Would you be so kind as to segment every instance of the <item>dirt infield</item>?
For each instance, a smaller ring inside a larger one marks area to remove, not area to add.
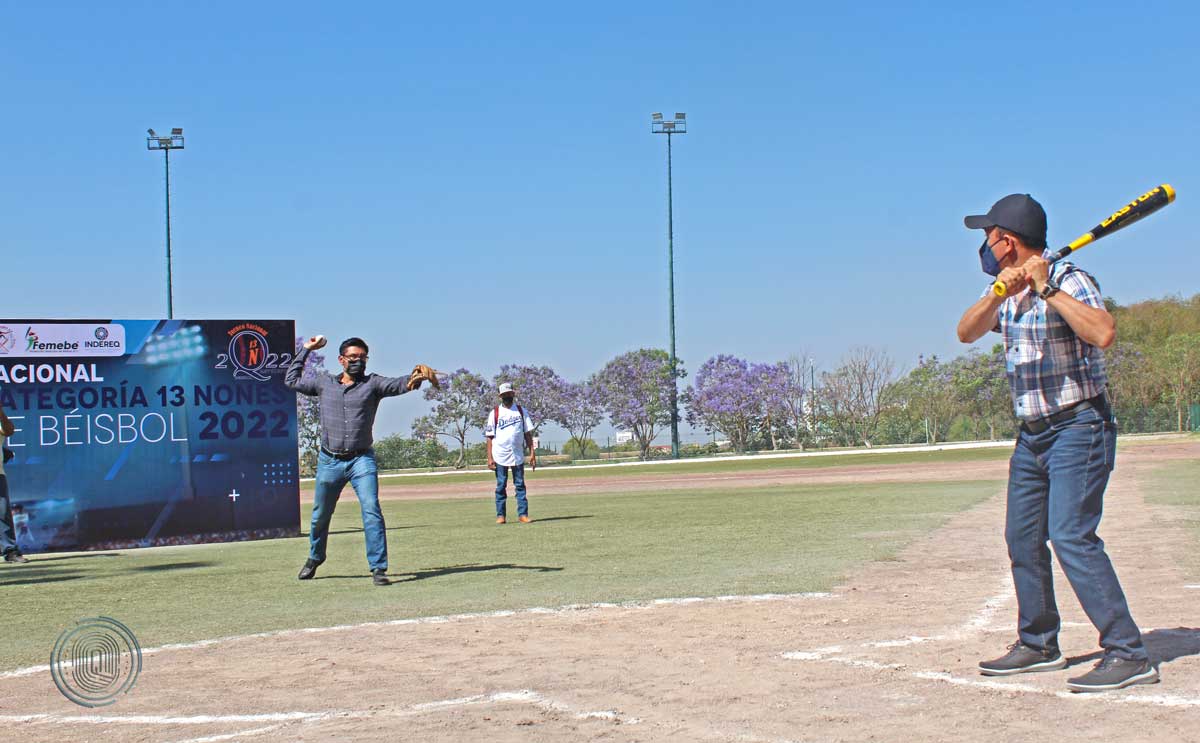
[[[21,741],[445,741],[902,741],[915,740],[1092,741],[1102,739],[1182,741],[1200,738],[1200,576],[1185,574],[1178,563],[1197,546],[1178,521],[1178,510],[1146,504],[1140,475],[1163,459],[1200,457],[1200,443],[1179,442],[1139,446],[1122,452],[1108,495],[1103,534],[1153,655],[1159,660],[1164,683],[1103,695],[1071,695],[1063,682],[1096,659],[1096,638],[1060,574],[1058,596],[1066,624],[1061,638],[1073,669],[1001,680],[986,680],[973,669],[979,659],[997,654],[1013,639],[1015,610],[1002,536],[1002,492],[912,545],[894,561],[874,563],[829,594],[719,598],[505,612],[276,633],[148,653],[142,677],[133,693],[107,708],[84,711],[59,696],[46,673],[0,674],[0,730]],[[1002,476],[1005,462],[947,466],[840,468],[737,475],[739,483],[840,482],[818,478],[941,480]],[[689,486],[685,476],[606,479],[602,487],[638,490]],[[559,480],[565,494],[594,484]],[[712,475],[690,477],[710,484]]]
[[[578,477],[538,480],[535,472],[527,480],[531,497],[603,492],[618,489],[625,492],[657,492],[719,487],[755,488],[779,485],[840,485],[860,483],[928,482],[1006,478],[1007,461],[960,462],[951,468],[912,464],[857,465],[815,468],[794,468],[728,473],[686,474],[641,474],[618,478],[582,475]],[[481,472],[477,480],[400,486],[381,485],[380,496],[385,499],[491,498],[495,479]],[[311,491],[303,494],[311,502]]]

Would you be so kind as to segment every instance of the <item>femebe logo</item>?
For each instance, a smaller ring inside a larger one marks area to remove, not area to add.
[[[28,344],[26,351],[34,355],[41,353],[69,353],[79,350],[79,342],[70,340],[42,342],[37,333],[32,326],[27,329],[26,338]]]
[[[117,324],[96,325],[92,324],[51,323],[29,324],[24,334],[25,345],[23,350],[16,346],[10,329],[7,346],[0,336],[0,352],[11,357],[120,356],[124,354],[125,339],[124,326]]]

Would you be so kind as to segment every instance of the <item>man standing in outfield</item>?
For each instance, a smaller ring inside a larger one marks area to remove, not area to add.
[[[524,474],[525,448],[529,447],[531,468],[536,468],[536,449],[533,444],[532,423],[520,405],[515,405],[515,393],[510,382],[499,385],[500,404],[492,410],[485,425],[485,431],[488,467],[495,471],[497,484],[495,492],[497,524],[506,524],[507,483],[510,470],[513,478],[518,508],[518,518],[521,523],[530,523]]]
[[[303,379],[303,370],[309,353],[325,346],[325,336],[317,336],[304,344],[286,372],[285,384],[297,393],[320,398],[321,443],[318,459],[310,533],[310,555],[298,576],[301,581],[311,579],[326,558],[329,524],[342,490],[347,483],[351,484],[360,503],[368,563],[375,585],[389,585],[385,522],[379,505],[377,468],[374,454],[372,429],[380,400],[417,389],[422,381],[436,382],[429,367],[418,366],[410,378],[386,377],[366,373],[368,346],[361,338],[353,337],[341,343],[338,358],[344,373],[335,376],[321,371],[315,378]]]
[[[998,201],[986,215],[965,217],[967,228],[986,230],[980,254],[983,270],[1005,284],[1008,296],[1001,298],[990,289],[965,312],[958,326],[958,339],[970,344],[992,330],[1003,334],[1007,363],[1007,374],[1020,429],[1010,464],[1005,532],[1018,602],[1018,639],[1002,657],[978,664],[983,675],[1000,676],[1064,668],[1067,663],[1058,646],[1060,619],[1053,590],[1049,541],[1083,609],[1098,630],[1105,655],[1090,672],[1068,680],[1068,688],[1079,692],[1111,690],[1158,680],[1114,570],[1096,531],[1102,514],[1103,494],[1114,463],[1116,428],[1105,392],[1107,381],[1102,350],[1115,339],[1115,326],[1093,277],[1067,262],[1046,262],[1046,215],[1041,205],[1027,194],[1013,194]]]
[[[7,478],[4,467],[4,462],[10,451],[4,446],[8,437],[14,435],[15,427],[1,406],[0,409],[0,449],[4,452],[0,459],[0,550],[3,554],[4,561],[10,563],[24,563],[29,561],[20,553],[16,539],[15,527]]]

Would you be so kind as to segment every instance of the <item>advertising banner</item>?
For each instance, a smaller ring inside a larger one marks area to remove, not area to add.
[[[27,552],[106,549],[295,536],[299,535],[299,491],[295,394],[283,385],[283,376],[295,353],[294,321],[262,320],[0,320],[0,401],[18,430],[6,443],[16,456],[5,466],[20,549]]]

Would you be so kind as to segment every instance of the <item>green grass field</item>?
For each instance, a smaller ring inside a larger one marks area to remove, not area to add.
[[[0,588],[5,610],[4,642],[0,646],[0,670],[46,662],[55,637],[76,619],[105,614],[128,624],[145,647],[253,632],[450,613],[649,598],[826,590],[867,561],[889,559],[908,542],[938,527],[948,516],[999,492],[1001,482],[967,482],[846,486],[781,486],[766,489],[556,496],[534,501],[535,524],[494,525],[491,499],[385,502],[393,587],[373,587],[367,573],[357,503],[347,490],[335,516],[328,560],[314,581],[301,583],[295,577],[307,554],[306,538],[112,552],[37,556],[28,565],[0,565]]]
[[[562,479],[584,477],[643,477],[652,475],[705,474],[723,474],[735,472],[752,472],[787,469],[817,469],[833,467],[946,463],[1007,460],[1011,455],[1011,446],[998,446],[993,448],[963,449],[934,452],[913,452],[850,454],[833,456],[763,458],[708,462],[655,463],[649,466],[632,466],[608,465],[583,468],[567,466],[546,467],[529,474],[530,479]],[[448,472],[432,476],[384,476],[380,483],[389,487],[426,486],[438,482],[455,482],[464,479],[491,478],[491,473],[481,468],[458,472]],[[303,482],[300,489],[312,492],[313,482]]]
[[[1172,523],[1185,525],[1200,544],[1200,489],[1195,485],[1200,479],[1200,461],[1181,461],[1163,464],[1155,470],[1146,485],[1147,501],[1154,504],[1178,507],[1172,512]],[[1192,551],[1190,560],[1186,566],[1193,577],[1200,579],[1200,551]]]

